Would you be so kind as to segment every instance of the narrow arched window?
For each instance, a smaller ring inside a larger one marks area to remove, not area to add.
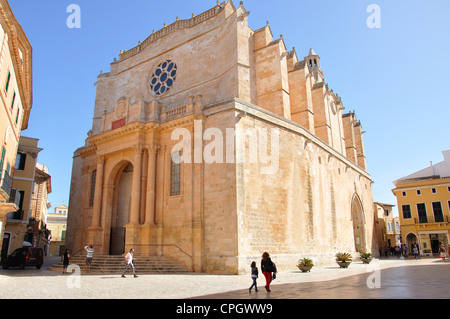
[[[171,168],[170,189],[170,196],[179,196],[181,193],[181,186],[180,188],[181,180],[181,152],[177,152],[172,154],[171,159]]]
[[[96,176],[97,172],[98,171],[94,170],[91,175],[91,183],[90,196],[90,200],[89,205],[91,208],[94,204],[95,189],[96,181]]]

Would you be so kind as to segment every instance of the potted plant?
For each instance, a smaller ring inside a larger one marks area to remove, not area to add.
[[[361,252],[360,257],[364,264],[369,264],[372,260],[373,255],[371,253],[365,252],[367,253],[362,253]]]
[[[307,258],[303,258],[298,261],[298,263],[297,267],[303,272],[310,272],[310,271],[314,265],[312,260]]]
[[[339,264],[340,268],[348,268],[352,261],[352,255],[349,253],[337,253],[336,256],[336,262]]]

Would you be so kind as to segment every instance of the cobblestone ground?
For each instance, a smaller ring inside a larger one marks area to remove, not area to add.
[[[192,298],[211,299],[349,299],[394,299],[423,298],[427,299],[450,298],[450,262],[444,263],[439,259],[424,259],[416,260],[394,259],[374,260],[370,265],[365,265],[360,262],[353,262],[348,269],[341,269],[337,266],[314,267],[310,273],[302,273],[297,270],[279,273],[271,286],[272,292],[268,294],[264,288],[265,283],[262,275],[258,278],[259,292],[249,293],[248,288],[251,283],[250,275],[236,276],[198,274],[168,275],[141,275],[135,279],[131,274],[124,278],[113,275],[94,275],[90,276],[64,275],[44,269],[38,270],[33,268],[0,270],[0,299],[158,299],[188,299]],[[55,262],[59,260],[47,258],[47,263]]]

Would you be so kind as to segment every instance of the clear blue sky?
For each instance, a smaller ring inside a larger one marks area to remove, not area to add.
[[[247,0],[243,5],[250,11],[249,24],[254,29],[262,27],[269,21],[275,38],[282,34],[288,49],[295,47],[300,58],[306,56],[311,47],[320,56],[326,82],[342,99],[347,111],[355,111],[363,126],[368,169],[374,181],[374,201],[396,204],[396,200],[391,191],[394,180],[443,160],[441,151],[450,149],[449,131],[450,105],[448,94],[450,69],[450,1],[446,0],[339,0],[291,1]],[[49,198],[54,207],[62,203],[68,204],[73,152],[83,144],[91,127],[95,98],[95,83],[100,70],[108,72],[114,57],[118,57],[120,50],[130,49],[148,37],[153,29],[160,30],[165,22],[171,24],[179,15],[180,19],[189,19],[192,13],[199,14],[213,7],[216,0],[187,1],[183,0],[149,1],[137,0],[120,1],[115,0],[9,0],[14,13],[33,46],[33,78],[34,100],[28,129],[22,135],[40,139],[39,146],[44,148],[37,160],[48,166],[52,177],[52,193]],[[73,2],[81,7],[81,29],[69,29],[65,23],[69,15],[65,10]],[[381,10],[381,29],[368,29],[366,22],[369,15],[366,8],[371,4],[377,4]],[[233,1],[237,7],[240,1]]]

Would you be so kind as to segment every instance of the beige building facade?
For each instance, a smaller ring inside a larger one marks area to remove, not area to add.
[[[63,251],[65,247],[65,242],[67,227],[68,208],[64,203],[54,208],[54,212],[48,211],[47,218],[47,229],[51,232],[50,249],[49,254],[52,256],[57,256],[62,255]]]
[[[8,245],[5,244],[2,254],[11,254],[15,249],[23,247],[24,241],[28,241],[29,222],[32,217],[32,212],[31,203],[34,190],[37,158],[42,149],[38,147],[38,139],[21,136],[19,142],[14,170],[14,175],[12,179],[12,187],[18,195],[19,200],[18,205],[18,211],[7,214],[6,219],[6,223],[4,231],[5,236],[8,240]]]
[[[392,249],[393,249],[397,246],[402,248],[401,233],[400,221],[398,216],[394,216],[393,209],[394,205],[383,203],[375,202],[376,220],[376,227],[377,239],[379,247],[379,251],[381,256],[388,256],[392,253]]]
[[[374,229],[374,213],[371,176],[367,173],[361,126],[354,113],[344,114],[342,100],[325,83],[319,56],[311,49],[305,58],[299,57],[294,49],[287,51],[283,38],[275,39],[268,24],[259,30],[252,30],[248,25],[249,12],[241,5],[237,7],[230,0],[187,20],[179,19],[151,35],[136,47],[122,53],[112,62],[110,72],[98,75],[93,125],[83,146],[74,152],[66,247],[75,252],[88,244],[93,244],[97,254],[120,255],[132,247],[140,256],[163,255],[172,257],[196,272],[235,274],[248,272],[251,261],[258,260],[264,251],[270,252],[280,270],[291,269],[302,255],[313,258],[317,264],[333,262],[337,251],[357,252],[378,251]]]
[[[27,129],[32,103],[32,48],[22,28],[16,19],[7,1],[0,0],[0,245],[3,251],[4,246],[3,239],[7,236],[4,232],[7,215],[18,210],[20,201],[19,193],[12,189],[12,179],[21,130]],[[9,245],[9,237],[5,240],[5,246]]]

